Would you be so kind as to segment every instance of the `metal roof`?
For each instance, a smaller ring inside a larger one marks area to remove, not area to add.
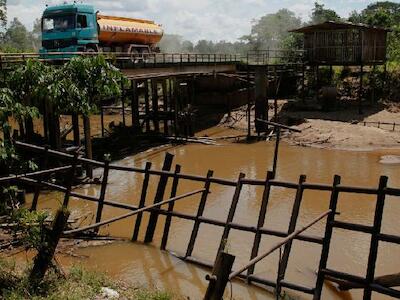
[[[311,33],[316,31],[337,30],[355,29],[366,30],[380,31],[384,32],[388,32],[392,31],[390,29],[362,24],[361,23],[357,24],[349,22],[342,22],[329,21],[322,23],[308,26],[297,29],[291,30],[288,32],[301,33]]]

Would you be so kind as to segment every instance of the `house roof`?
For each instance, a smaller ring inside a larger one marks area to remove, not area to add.
[[[388,32],[392,31],[390,29],[362,24],[357,24],[349,22],[342,22],[329,21],[322,23],[308,26],[293,30],[292,30],[288,32],[301,33],[311,33],[316,31],[337,30],[355,29],[368,30],[380,31],[384,32]]]

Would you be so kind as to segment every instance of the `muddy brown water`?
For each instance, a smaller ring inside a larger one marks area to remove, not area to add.
[[[201,299],[207,286],[205,278],[207,271],[181,261],[171,254],[159,250],[164,221],[164,217],[160,217],[153,245],[124,242],[78,250],[77,254],[88,257],[83,259],[63,257],[64,264],[80,264],[134,284],[170,290],[177,294],[194,299]],[[383,155],[399,155],[400,151],[350,152],[298,147],[282,144],[277,179],[296,182],[301,174],[307,175],[307,182],[332,184],[334,174],[342,175],[342,184],[361,186],[377,186],[381,175],[389,176],[389,186],[400,187],[400,165],[388,165],[378,163]],[[168,146],[132,156],[118,162],[122,165],[143,167],[147,161],[151,161],[154,168],[160,169],[166,151],[175,155],[175,163],[182,165],[182,172],[191,174],[206,175],[208,169],[214,170],[217,177],[235,180],[241,171],[249,178],[265,179],[267,168],[271,168],[274,142],[259,142],[252,144],[224,143],[218,146],[198,145]],[[335,229],[328,268],[363,276],[366,272],[370,239],[369,235]],[[295,241],[289,263],[286,279],[299,284],[314,286],[321,246]],[[106,199],[137,205],[141,190],[143,175],[114,171],[110,175]],[[339,199],[339,220],[362,224],[372,224],[376,198],[369,196],[342,194]],[[265,228],[287,231],[295,191],[279,188],[273,188],[268,208]],[[245,186],[242,191],[234,222],[256,226],[262,195],[262,188]],[[206,261],[214,261],[223,229],[207,225],[201,225],[193,256]],[[234,187],[223,187],[213,184],[204,215],[225,221],[234,191]],[[328,209],[330,193],[326,192],[306,191],[301,207],[298,228]],[[237,256],[234,267],[236,269],[249,261],[254,234],[232,230],[227,245],[228,251]],[[191,221],[173,219],[167,250],[181,254],[185,253],[193,225]],[[399,246],[382,243],[379,252],[377,276],[400,272],[400,255]],[[398,235],[400,206],[399,198],[389,197],[386,203],[383,224],[383,232]],[[256,287],[234,282],[232,295],[236,299],[274,299],[273,294]],[[132,235],[135,217],[102,228],[101,233],[128,238]],[[277,277],[278,252],[256,265],[255,274],[273,280]],[[338,293],[333,285],[325,284],[323,299],[362,299],[362,291]],[[45,193],[40,198],[40,209],[53,209],[61,203],[62,195],[58,193]],[[175,210],[195,215],[199,199],[197,195],[176,203]],[[95,213],[96,204],[74,199],[70,208],[78,214]],[[178,195],[202,187],[202,184],[182,180],[178,189]],[[98,195],[100,188],[96,186],[83,186],[76,191],[91,195]],[[102,219],[126,213],[121,209],[105,208]],[[264,235],[260,252],[281,239]],[[232,131],[215,128],[199,134],[220,135],[231,135]],[[158,178],[154,177],[150,184],[148,203],[153,201]],[[323,235],[325,222],[310,228],[308,234]],[[310,299],[307,295],[288,290],[289,295],[299,299]],[[139,240],[143,240],[147,222],[144,217]],[[383,295],[374,295],[374,299],[387,299]],[[96,171],[97,176],[101,176],[101,170]],[[226,293],[230,297],[230,286]]]

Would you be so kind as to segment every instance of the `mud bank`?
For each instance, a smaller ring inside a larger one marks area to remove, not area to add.
[[[400,149],[400,132],[393,132],[382,129],[372,127],[368,127],[335,121],[317,120],[307,119],[304,123],[295,127],[303,131],[300,133],[296,133],[285,136],[285,140],[292,145],[316,147],[342,150],[361,151],[366,151],[382,149]]]

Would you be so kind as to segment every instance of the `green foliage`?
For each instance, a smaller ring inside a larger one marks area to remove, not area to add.
[[[6,261],[0,259],[0,298],[10,300],[24,299],[43,300],[53,300],[64,299],[69,300],[92,299],[101,298],[101,287],[109,287],[119,292],[122,299],[145,300],[163,300],[178,299],[167,292],[155,291],[151,291],[146,289],[123,286],[122,283],[113,281],[102,274],[85,270],[84,268],[75,266],[71,268],[67,276],[63,277],[53,271],[48,272],[45,279],[41,284],[39,289],[34,293],[31,291],[28,279],[28,271],[21,272],[14,262]]]
[[[340,17],[334,10],[330,9],[326,9],[324,4],[320,4],[317,2],[315,2],[311,17],[311,24],[317,24],[329,21],[340,21],[341,19]]]
[[[261,50],[269,48],[274,49],[279,48],[283,41],[290,36],[289,30],[291,30],[300,27],[302,23],[300,18],[296,17],[295,13],[287,9],[281,9],[276,13],[272,14],[268,14],[262,17],[257,21],[253,24],[250,36],[241,37],[246,40],[253,46],[253,50]]]
[[[11,223],[15,223],[17,225],[13,229],[14,232],[19,234],[19,238],[23,244],[26,249],[40,249],[43,243],[42,240],[44,225],[44,223],[48,215],[46,212],[29,211],[28,209],[20,209],[18,210],[14,210],[11,214]]]
[[[6,26],[7,20],[7,0],[0,0],[0,23],[2,27]]]
[[[121,80],[125,80],[121,72],[106,60],[104,56],[98,55],[99,56],[83,57],[76,57],[70,60],[61,70],[61,76],[68,78],[72,81],[77,90],[71,92],[80,92],[79,99],[87,99],[87,103],[89,106],[93,106],[97,104],[104,98],[118,98],[122,93],[120,86]]]

